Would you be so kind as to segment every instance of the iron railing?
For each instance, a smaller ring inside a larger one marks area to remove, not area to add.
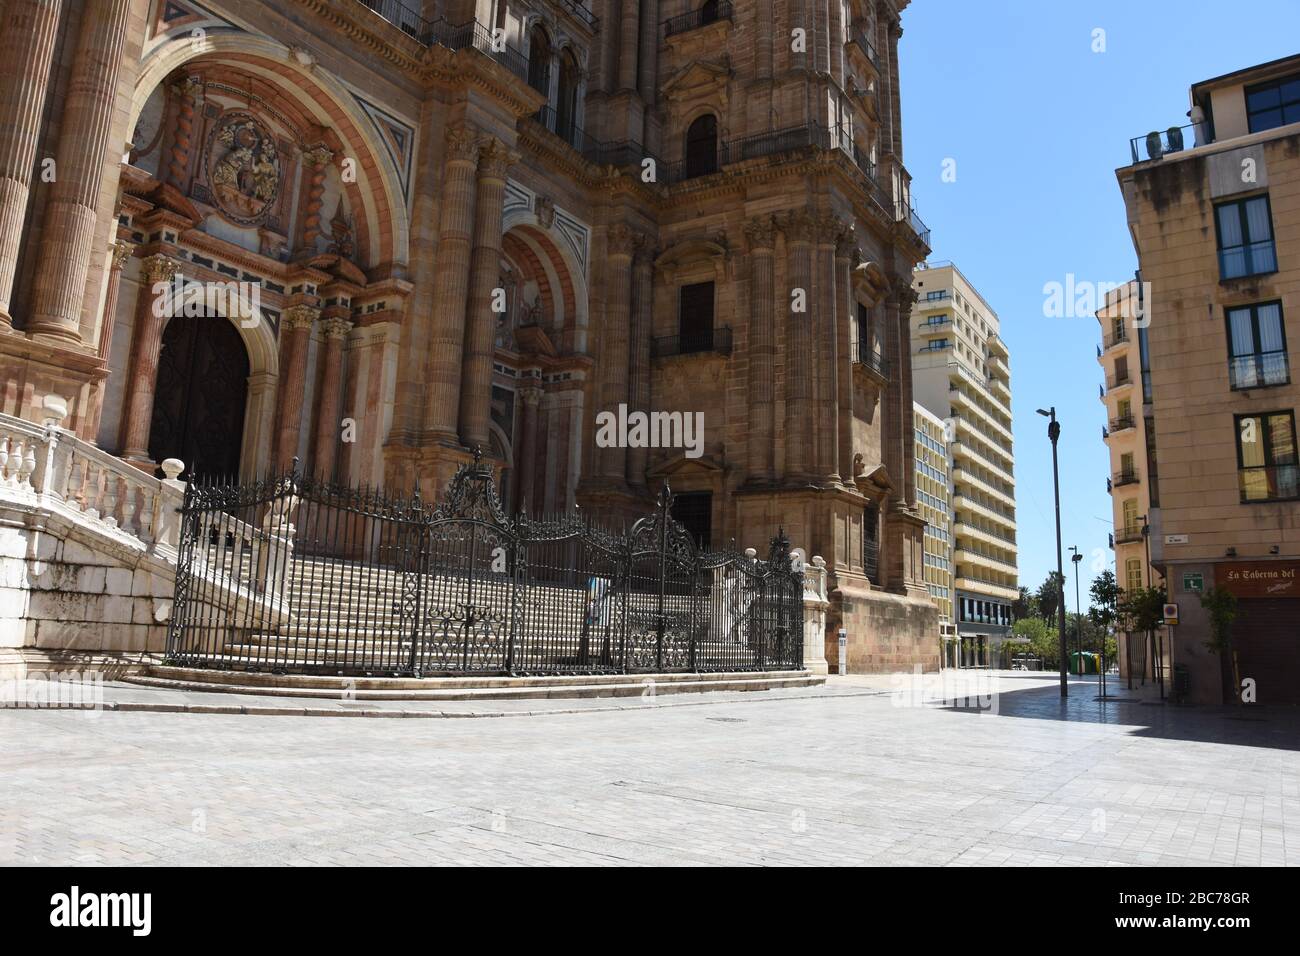
[[[665,484],[653,512],[617,534],[570,513],[538,519],[504,514],[490,468],[476,456],[474,464],[461,467],[438,505],[288,474],[245,485],[188,485],[182,507],[178,567],[166,656],[172,665],[296,673],[401,675],[602,673],[800,669],[803,657],[802,572],[783,533],[772,540],[766,559],[733,550],[699,553],[687,531],[671,517],[673,495]]]
[[[851,42],[855,44],[861,51],[870,63],[878,70],[880,69],[879,59],[873,45],[865,32],[860,30],[853,30],[851,37]]]
[[[731,20],[733,16],[733,4],[727,0],[716,0],[716,2],[706,2],[696,9],[664,21],[663,25],[665,38],[723,20]]]
[[[856,359],[856,363],[865,367],[885,379],[889,379],[889,363],[886,357],[876,352],[869,341],[859,339]]]
[[[1131,160],[1134,164],[1145,161],[1162,159],[1164,155],[1180,152],[1186,148],[1197,145],[1196,124],[1189,124],[1179,127],[1171,127],[1164,131],[1151,131],[1143,136],[1133,137],[1130,141]]]
[[[1138,483],[1140,479],[1138,472],[1135,470],[1117,472],[1113,477],[1113,487],[1119,487]]]
[[[1230,357],[1229,362],[1230,387],[1235,390],[1247,389],[1285,384],[1289,384],[1289,371],[1288,352],[1285,349],[1239,356]]]
[[[1136,427],[1135,426],[1135,418],[1131,415],[1125,415],[1114,418],[1110,422],[1110,432],[1116,432]]]
[[[715,328],[707,328],[677,335],[654,337],[651,342],[651,357],[656,358],[709,352],[729,355],[732,351],[732,330],[729,325]]]

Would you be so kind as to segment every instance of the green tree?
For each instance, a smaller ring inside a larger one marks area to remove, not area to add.
[[[1041,618],[1051,624],[1056,624],[1061,592],[1060,583],[1055,572],[1050,572],[1047,578],[1037,591],[1035,598]]]
[[[1087,614],[1094,627],[1103,635],[1103,665],[1117,658],[1117,642],[1114,636],[1114,630],[1118,617],[1118,606],[1121,592],[1113,572],[1107,569],[1095,578],[1089,588],[1090,604]]]
[[[1059,649],[1057,632],[1039,617],[1028,617],[1014,623],[1012,633],[1016,637],[1028,640],[1027,650],[1044,661],[1044,668],[1059,667]]]
[[[1030,593],[1029,589],[1022,585],[1018,589],[1018,596],[1012,605],[1013,620],[1020,620],[1038,616],[1037,600],[1034,595]]]

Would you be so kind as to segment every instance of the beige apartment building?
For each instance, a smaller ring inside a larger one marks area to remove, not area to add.
[[[1117,170],[1143,285],[1148,395],[1130,385],[1136,427],[1139,397],[1145,429],[1129,440],[1134,469],[1149,469],[1136,508],[1148,506],[1152,565],[1168,580],[1169,601],[1178,605],[1179,618],[1165,662],[1170,675],[1185,673],[1191,702],[1228,703],[1238,694],[1264,704],[1300,702],[1300,540],[1295,413],[1300,392],[1291,376],[1287,342],[1299,341],[1295,318],[1300,309],[1300,55],[1197,83],[1191,89],[1190,125],[1136,137],[1131,144],[1132,164]],[[1199,598],[1220,584],[1238,598],[1238,613],[1231,630],[1235,657],[1209,651],[1210,619]],[[1118,411],[1126,352],[1102,359]]]
[[[960,648],[959,663],[964,666],[988,666],[1012,628],[1011,606],[1018,594],[1013,438],[1012,434],[1009,352],[1000,336],[998,315],[953,263],[924,263],[914,272],[914,289],[918,297],[911,328],[914,401],[949,424],[948,443],[951,463],[953,611]]]
[[[942,667],[960,667],[960,649],[953,617],[952,562],[953,545],[951,491],[951,462],[945,421],[918,403],[913,403],[917,508],[926,520],[923,542],[923,576],[927,590],[939,611],[939,636]]]
[[[1107,409],[1102,438],[1109,451],[1108,489],[1113,499],[1115,572],[1118,585],[1128,591],[1163,584],[1163,573],[1152,567],[1148,557],[1150,525],[1148,521],[1153,504],[1159,501],[1152,493],[1158,467],[1150,449],[1154,447],[1155,431],[1151,411],[1151,378],[1148,359],[1148,332],[1144,318],[1143,286],[1134,280],[1107,293],[1105,303],[1097,313],[1102,339],[1096,358],[1105,371],[1105,383],[1099,387],[1100,399]],[[1120,632],[1117,637],[1120,678],[1155,678],[1157,661],[1167,658],[1166,634],[1151,635]]]

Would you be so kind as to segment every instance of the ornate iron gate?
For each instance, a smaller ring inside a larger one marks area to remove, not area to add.
[[[671,518],[672,493],[665,483],[655,511],[616,534],[572,513],[546,517],[508,516],[501,507],[490,468],[478,458],[461,468],[436,506],[291,474],[247,485],[188,485],[166,661],[175,665],[297,673],[404,675],[601,673],[794,669],[802,668],[802,570],[793,566],[788,540],[778,534],[764,560],[751,551],[698,552],[685,529]]]

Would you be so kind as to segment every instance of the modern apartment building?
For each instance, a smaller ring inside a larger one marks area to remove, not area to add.
[[[1107,410],[1102,436],[1110,454],[1107,487],[1112,496],[1114,531],[1115,572],[1118,585],[1128,591],[1163,583],[1163,574],[1148,561],[1151,508],[1159,499],[1153,491],[1158,473],[1154,455],[1150,454],[1155,438],[1154,422],[1150,414],[1151,378],[1142,284],[1134,280],[1108,293],[1104,305],[1096,314],[1101,327],[1102,342],[1097,348],[1097,359],[1105,373],[1105,383],[1099,387],[1100,398]],[[1156,662],[1167,657],[1162,635],[1118,633],[1118,665],[1121,677],[1154,678]],[[1155,640],[1162,640],[1158,656]]]
[[[918,297],[911,328],[914,401],[951,425],[948,433],[952,476],[953,606],[963,665],[988,665],[1011,629],[1011,606],[1017,596],[1017,557],[1009,353],[1000,335],[998,315],[953,263],[925,263],[914,272],[914,289]]]
[[[1168,580],[1169,601],[1179,606],[1166,667],[1186,670],[1191,702],[1228,702],[1244,689],[1245,699],[1268,704],[1300,701],[1300,499],[1295,420],[1300,391],[1291,375],[1287,342],[1300,341],[1295,318],[1300,311],[1300,55],[1196,83],[1191,89],[1190,125],[1137,137],[1130,142],[1132,164],[1117,170],[1144,287],[1149,390],[1130,399],[1136,426],[1139,399],[1145,431],[1131,438],[1133,468],[1150,470],[1136,507],[1147,505],[1152,565]],[[1209,651],[1210,617],[1199,599],[1217,585],[1227,588],[1239,601],[1231,631],[1233,654]],[[1118,410],[1122,353],[1102,357]]]
[[[961,659],[953,613],[952,572],[952,550],[951,460],[944,420],[914,401],[913,408],[917,507],[926,520],[923,542],[923,578],[928,591],[939,610],[939,632],[942,666],[960,667]]]

